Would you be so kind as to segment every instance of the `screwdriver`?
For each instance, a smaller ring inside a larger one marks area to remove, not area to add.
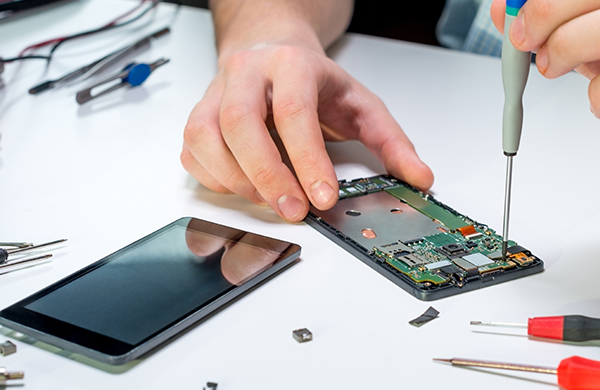
[[[485,361],[455,358],[449,359],[432,359],[435,361],[449,363],[453,365],[489,368],[513,370],[549,374],[554,374],[558,376],[558,383],[560,387],[566,390],[600,390],[600,362],[575,356],[562,360],[557,368],[535,366],[507,363]]]
[[[0,264],[3,264],[7,262],[9,256],[14,254],[23,252],[60,243],[67,241],[67,239],[62,239],[37,245],[29,245],[29,243],[22,243],[28,245],[17,245],[17,249],[8,249],[0,248]],[[21,244],[20,242],[15,244]]]
[[[579,342],[583,341],[600,340],[600,319],[592,318],[580,315],[568,315],[566,316],[534,317],[528,319],[528,324],[493,322],[471,321],[471,325],[491,326],[521,328],[527,328],[529,336],[568,341],[572,341]]]
[[[502,251],[503,259],[506,259],[508,244],[508,235],[511,191],[512,183],[513,157],[517,154],[521,136],[523,120],[523,108],[522,99],[528,76],[531,62],[531,52],[521,52],[513,46],[509,37],[510,26],[521,8],[527,0],[507,0],[501,60],[502,66],[502,77],[505,99],[503,114],[502,142],[504,154],[507,158],[505,186],[505,196],[503,222],[503,240]]]

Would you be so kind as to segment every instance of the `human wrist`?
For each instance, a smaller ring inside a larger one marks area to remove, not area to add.
[[[238,52],[245,51],[259,50],[264,48],[280,46],[280,47],[289,46],[297,47],[307,49],[319,54],[325,55],[325,51],[315,31],[309,26],[301,22],[292,23],[288,20],[278,26],[271,25],[267,28],[251,31],[247,34],[240,34],[233,31],[229,32],[225,32],[221,38],[217,40],[218,62],[218,68],[221,69],[232,55]]]

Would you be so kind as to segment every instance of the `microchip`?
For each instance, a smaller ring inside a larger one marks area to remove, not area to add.
[[[457,243],[452,243],[450,244],[444,245],[440,248],[436,248],[436,252],[437,251],[452,259],[458,257],[463,257],[464,255],[468,255],[468,253],[463,247],[463,246]]]
[[[305,328],[301,328],[293,331],[293,336],[296,341],[300,343],[311,341],[313,338],[312,334],[309,330]]]
[[[469,277],[473,276],[478,275],[478,267],[470,263],[462,258],[457,258],[453,259],[454,263],[467,272],[466,276]]]
[[[466,256],[462,256],[463,259],[474,265],[478,267],[480,267],[494,263],[495,262],[486,256],[480,253],[475,253]]]
[[[471,240],[465,242],[465,246],[470,249],[477,247],[478,245],[477,243]]]
[[[445,273],[449,275],[453,275],[458,273],[459,272],[459,268],[453,265],[450,265],[440,268],[440,271]]]

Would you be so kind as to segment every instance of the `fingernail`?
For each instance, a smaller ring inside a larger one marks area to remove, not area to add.
[[[512,23],[510,30],[510,36],[514,44],[520,45],[524,42],[525,38],[525,34],[524,17],[522,11]]]
[[[537,66],[540,73],[545,74],[546,71],[548,67],[548,60],[547,51],[544,49],[546,48],[542,48],[537,52],[535,60]]]
[[[329,203],[335,194],[334,189],[327,183],[320,180],[314,183],[311,187],[311,194],[316,207],[322,207]]]
[[[255,191],[255,195],[261,203],[262,206],[267,206],[268,204],[264,198],[261,195],[258,191]]]
[[[590,104],[590,110],[593,115],[597,118],[600,118],[596,113],[592,104]]]
[[[285,219],[289,221],[295,220],[297,216],[301,213],[304,207],[303,203],[298,199],[292,196],[284,195],[278,199],[278,204],[280,211]]]

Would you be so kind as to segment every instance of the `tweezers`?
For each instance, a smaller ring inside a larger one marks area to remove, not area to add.
[[[116,63],[131,53],[145,46],[149,45],[150,41],[163,35],[170,32],[170,29],[167,27],[145,37],[134,43],[109,54],[89,64],[79,68],[57,79],[49,80],[29,89],[30,94],[34,95],[50,89],[70,84],[76,81],[82,81]]]

